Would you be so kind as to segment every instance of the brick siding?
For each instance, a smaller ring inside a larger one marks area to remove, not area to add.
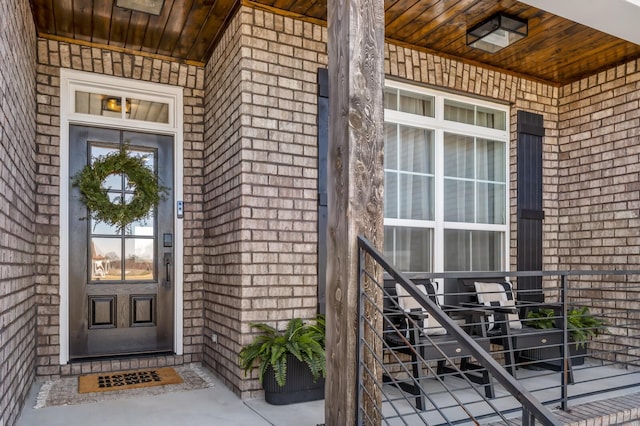
[[[559,138],[559,207],[563,213],[560,219],[558,236],[560,265],[561,269],[623,270],[628,269],[637,270],[640,263],[640,142],[640,62],[633,61],[586,78],[561,88],[559,102],[560,113]],[[634,302],[637,298],[637,276],[571,276],[570,286],[579,290],[569,294],[575,304],[588,306],[592,314],[605,316],[610,335],[598,342],[590,342],[590,347],[598,350],[598,356],[621,362],[634,362],[634,354],[626,355],[619,348],[638,344],[634,331],[628,327],[637,321]]]
[[[627,268],[640,263],[640,123],[640,63],[635,61],[600,73],[563,87],[560,94],[559,175],[559,206],[564,213],[561,219],[558,237],[562,269],[578,269],[584,265],[591,265],[595,269]]]
[[[9,0],[0,3],[0,13],[3,17],[0,35],[0,50],[2,57],[0,64],[0,425],[15,423],[34,377],[36,349],[35,267],[36,239],[36,158],[39,154],[36,147],[36,119],[35,96],[36,72],[35,30],[28,0]]]
[[[39,39],[37,43],[38,60],[37,75],[37,148],[38,184],[37,215],[38,231],[36,288],[38,308],[38,342],[37,375],[52,376],[179,364],[202,360],[202,310],[203,306],[202,255],[203,230],[202,225],[202,195],[204,84],[204,68],[51,40]],[[59,197],[60,71],[61,67],[183,87],[184,99],[184,199],[185,203],[184,228],[184,356],[154,357],[123,361],[96,361],[60,366],[59,329]]]
[[[245,380],[238,366],[237,355],[241,347],[253,338],[249,322],[267,322],[280,329],[292,317],[313,318],[317,310],[317,177],[316,74],[318,67],[326,67],[326,28],[243,6],[230,25],[207,65],[205,157],[205,339],[205,362],[221,375],[231,388],[244,396],[254,395],[261,388],[256,380]],[[218,334],[218,343],[212,343],[211,333]]]

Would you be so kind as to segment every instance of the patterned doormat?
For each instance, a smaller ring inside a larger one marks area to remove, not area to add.
[[[183,383],[182,379],[174,369],[170,367],[164,367],[164,368],[108,373],[85,375],[78,377],[78,393],[101,392],[132,389],[156,386]]]
[[[214,387],[216,380],[214,375],[205,367],[198,363],[174,366],[175,371],[182,382],[171,384],[159,383],[159,386],[126,388],[119,385],[116,390],[106,392],[98,389],[84,393],[80,393],[78,376],[72,376],[46,381],[42,386],[38,394],[35,406],[36,409],[50,406],[71,405],[89,403],[126,398],[158,395],[170,392],[195,390]],[[144,371],[157,371],[162,369],[149,368]],[[95,376],[107,376],[110,374],[98,374]]]

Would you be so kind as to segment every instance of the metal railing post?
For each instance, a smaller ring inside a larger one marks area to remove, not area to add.
[[[522,422],[522,426],[535,426],[535,416],[528,409],[523,406],[522,412],[522,416],[521,420]]]
[[[561,386],[561,409],[566,412],[568,408],[568,393],[569,371],[569,342],[568,319],[568,307],[567,303],[568,285],[568,278],[566,273],[561,273],[561,298],[563,330],[562,339],[562,363]]]
[[[363,425],[363,392],[362,388],[363,384],[363,343],[364,335],[363,306],[363,297],[364,257],[365,255],[363,249],[359,246],[358,253],[358,304],[357,308],[358,324],[357,341],[358,339],[358,350],[356,354],[357,369],[356,370],[356,387],[357,403],[355,404],[356,408],[356,425]]]

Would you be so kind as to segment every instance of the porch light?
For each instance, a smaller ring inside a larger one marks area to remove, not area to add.
[[[107,111],[121,113],[122,111],[122,104],[121,106],[122,99],[118,97],[107,97],[102,100],[102,110]],[[130,113],[131,107],[131,103],[127,98],[126,103],[126,113]]]
[[[116,0],[116,6],[122,8],[145,13],[156,15],[160,15],[164,2],[164,0]]]
[[[527,36],[528,32],[528,24],[526,20],[522,20],[514,16],[499,13],[476,25],[467,32],[467,45],[490,53],[494,53],[502,49]]]

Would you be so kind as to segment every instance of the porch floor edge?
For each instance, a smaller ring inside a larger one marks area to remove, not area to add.
[[[554,415],[567,426],[597,426],[620,425],[640,425],[640,393],[630,394],[577,405],[570,407],[569,411],[563,411],[559,409],[552,410]],[[491,424],[496,426],[509,425],[520,425],[522,419],[518,418],[505,422],[497,422]]]

